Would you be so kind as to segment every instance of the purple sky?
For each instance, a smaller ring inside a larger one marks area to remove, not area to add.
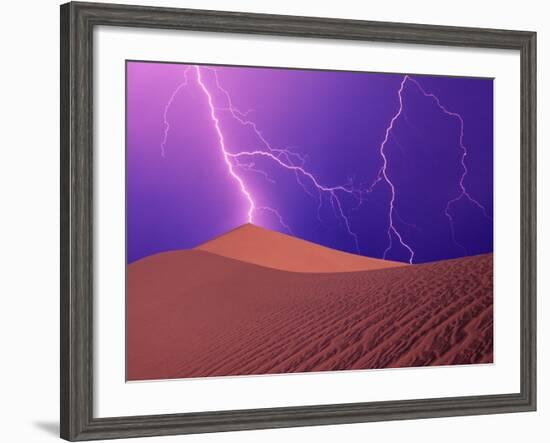
[[[127,262],[168,250],[192,248],[248,221],[250,212],[254,224],[309,240],[329,247],[373,257],[418,263],[493,251],[493,80],[488,79],[389,74],[241,67],[203,66],[169,63],[127,62]]]

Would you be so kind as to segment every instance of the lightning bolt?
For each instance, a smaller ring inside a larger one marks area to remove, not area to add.
[[[393,238],[396,237],[399,243],[408,251],[409,255],[408,261],[412,264],[414,257],[414,252],[410,245],[405,242],[402,235],[396,227],[394,222],[396,191],[395,186],[388,175],[388,160],[385,151],[391,133],[394,127],[395,123],[401,115],[403,111],[403,92],[408,76],[405,76],[401,82],[398,92],[399,106],[397,111],[390,121],[388,126],[385,131],[385,136],[380,146],[379,151],[383,161],[382,166],[376,179],[369,189],[371,190],[382,180],[386,182],[390,190],[390,196],[388,216],[388,228],[387,232],[388,238],[388,245],[383,254],[384,260],[393,246]]]
[[[241,111],[233,105],[232,97],[227,90],[221,86],[217,69],[208,67],[201,68],[209,70],[213,73],[217,89],[225,96],[227,102],[227,106],[223,108],[217,108],[221,111],[229,112],[234,119],[242,125],[251,128],[255,135],[260,141],[264,148],[280,160],[281,156],[285,159],[285,164],[293,166],[297,164],[304,166],[306,161],[304,157],[297,153],[289,149],[272,147],[261,131],[257,126],[255,122],[246,117],[254,110],[249,110],[245,112]],[[301,188],[309,195],[314,198],[316,198],[302,181],[299,174],[299,169],[295,168],[294,171],[296,181]],[[340,213],[343,218],[349,234],[354,238],[357,250],[359,250],[358,239],[349,226],[349,222],[341,210]],[[322,195],[319,191],[318,197],[319,201],[317,212],[317,219],[322,222],[320,212],[323,205]],[[240,164],[247,167],[251,164]],[[258,169],[255,172],[261,173]]]
[[[269,182],[273,181],[265,172],[256,168],[253,161],[242,161],[246,159],[263,158],[269,160],[276,166],[293,173],[299,186],[309,195],[313,195],[304,182],[306,180],[319,194],[319,211],[323,203],[322,196],[326,194],[337,215],[342,221],[347,232],[353,240],[356,250],[360,254],[359,237],[352,229],[351,223],[343,208],[339,193],[344,193],[355,197],[359,194],[350,186],[327,186],[322,184],[316,176],[304,167],[305,158],[289,149],[277,148],[272,146],[254,122],[247,117],[252,111],[242,112],[235,107],[229,93],[221,86],[216,69],[209,67],[201,67],[194,65],[195,74],[197,83],[204,94],[208,104],[210,116],[217,135],[218,145],[230,176],[234,179],[244,199],[248,202],[247,221],[253,224],[255,211],[260,210],[271,212],[275,216],[282,227],[292,234],[292,230],[276,209],[265,206],[256,206],[252,193],[248,189],[244,180],[235,170],[240,169],[261,173]],[[252,150],[234,152],[228,151],[218,112],[228,112],[240,124],[250,128],[259,140],[261,148]],[[202,69],[212,72],[215,82],[216,88],[225,96],[227,104],[225,107],[217,107],[214,102],[213,95],[204,80]],[[168,110],[180,89],[188,85],[187,72],[185,70],[185,81],[174,90],[165,108],[164,115],[165,128],[163,140],[161,146],[163,155],[170,127],[167,118]]]
[[[468,152],[464,142],[464,121],[461,115],[455,112],[450,111],[442,104],[440,100],[435,94],[427,92],[420,84],[417,80],[409,77],[409,80],[415,84],[420,92],[426,97],[432,99],[440,110],[445,114],[456,119],[459,123],[460,129],[459,144],[462,152],[460,161],[462,169],[462,173],[459,180],[459,191],[458,195],[448,201],[445,210],[445,214],[448,219],[453,241],[459,247],[467,254],[467,249],[456,240],[454,220],[450,212],[452,206],[456,203],[465,198],[472,204],[477,207],[488,220],[492,220],[488,214],[486,208],[467,191],[464,181],[468,173],[466,159]]]
[[[188,82],[187,74],[190,68],[191,67],[186,67],[183,74],[184,76],[184,81],[178,85],[171,95],[164,109],[163,115],[163,119],[164,129],[163,138],[161,144],[161,155],[164,159],[166,144],[168,139],[168,135],[170,128],[170,126],[167,115],[170,107],[171,107],[177,95],[182,88],[187,86]]]
[[[397,141],[392,133],[400,117],[407,118],[404,108],[404,91],[408,81],[416,86],[423,96],[432,100],[445,115],[457,119],[460,126],[459,142],[462,153],[460,163],[463,170],[459,180],[459,194],[447,201],[445,209],[454,243],[466,253],[466,249],[456,241],[455,224],[451,212],[452,206],[461,200],[466,199],[482,211],[483,215],[490,219],[484,206],[471,195],[466,188],[465,181],[468,171],[466,160],[468,151],[464,143],[464,121],[461,115],[447,109],[435,94],[427,92],[416,79],[406,75],[402,79],[397,93],[398,99],[398,108],[384,131],[384,137],[378,149],[382,164],[374,181],[365,189],[356,189],[348,178],[348,184],[329,186],[324,184],[311,172],[305,167],[306,159],[299,154],[289,149],[272,146],[254,121],[248,117],[254,110],[243,112],[236,108],[228,91],[222,87],[216,68],[193,65],[184,69],[184,81],[178,85],[171,95],[165,107],[163,116],[164,132],[161,144],[161,153],[164,158],[170,126],[168,119],[168,112],[180,90],[188,85],[188,71],[194,68],[197,85],[204,94],[208,105],[210,117],[217,136],[219,149],[229,174],[236,184],[248,206],[246,218],[249,223],[253,223],[256,211],[265,211],[271,213],[283,228],[292,234],[292,229],[277,210],[268,206],[259,206],[255,203],[252,192],[248,189],[245,181],[237,171],[237,169],[259,173],[269,182],[274,183],[273,179],[263,170],[257,168],[254,159],[264,159],[270,161],[276,167],[293,173],[297,184],[310,196],[318,198],[317,217],[321,221],[320,212],[327,199],[336,216],[341,219],[347,234],[353,239],[357,252],[360,253],[359,239],[357,234],[353,231],[349,217],[345,214],[340,195],[347,195],[355,199],[361,206],[365,194],[371,193],[378,184],[385,183],[391,192],[388,204],[388,245],[382,254],[385,259],[396,244],[407,251],[409,264],[413,262],[416,253],[395,224],[396,220],[405,225],[418,229],[415,225],[411,225],[402,221],[396,209],[397,190],[388,170],[390,165],[386,153],[387,145],[390,140]],[[238,123],[252,130],[260,144],[259,148],[234,152],[228,149],[220,120],[219,113],[227,112]],[[213,96],[204,79],[202,69],[212,73],[216,90],[225,97],[226,106],[216,106]]]
[[[242,178],[236,173],[230,160],[230,155],[226,148],[224,136],[220,126],[220,122],[216,113],[212,97],[208,89],[203,82],[201,71],[199,67],[195,65],[197,83],[200,87],[206,96],[210,110],[210,116],[213,122],[218,138],[219,144],[223,157],[224,161],[227,166],[229,173],[238,184],[241,192],[249,204],[247,215],[247,219],[249,223],[253,223],[253,216],[255,209],[255,203]]]
[[[460,127],[459,145],[462,152],[460,163],[462,168],[462,173],[459,180],[459,191],[458,195],[448,200],[444,212],[449,221],[449,225],[453,242],[467,254],[466,248],[457,241],[455,233],[455,225],[454,220],[450,211],[452,206],[459,201],[465,198],[471,203],[481,210],[486,219],[490,219],[485,207],[469,193],[464,182],[468,172],[466,161],[468,151],[464,143],[464,121],[461,115],[446,108],[435,94],[427,92],[420,84],[417,80],[406,74],[402,79],[398,92],[399,107],[397,111],[392,118],[385,132],[385,136],[379,149],[380,155],[383,161],[381,168],[375,180],[367,190],[370,193],[382,181],[386,182],[390,189],[390,197],[388,219],[388,235],[389,241],[388,246],[384,252],[383,257],[385,258],[393,246],[393,237],[396,237],[400,245],[406,249],[409,253],[409,263],[413,264],[414,252],[411,246],[404,240],[402,235],[394,224],[394,218],[397,214],[395,205],[396,193],[395,186],[388,176],[388,160],[385,153],[385,148],[391,136],[391,133],[397,120],[402,116],[408,118],[404,112],[403,94],[407,81],[413,83],[418,89],[424,97],[432,99],[440,110],[446,115],[458,120]]]

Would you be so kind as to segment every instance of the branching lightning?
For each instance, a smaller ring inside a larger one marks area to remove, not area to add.
[[[460,161],[462,169],[462,173],[459,180],[459,191],[458,195],[448,201],[445,208],[445,214],[448,219],[452,238],[454,243],[466,253],[466,248],[457,241],[455,233],[454,220],[450,212],[452,205],[465,198],[481,210],[483,214],[486,218],[490,219],[484,206],[475,199],[471,195],[467,190],[464,181],[468,173],[466,162],[468,152],[464,142],[464,120],[460,114],[450,111],[443,105],[438,97],[434,93],[429,93],[422,87],[418,81],[406,74],[402,79],[398,92],[399,107],[397,111],[392,118],[385,132],[385,137],[380,147],[380,154],[383,161],[382,166],[375,180],[367,190],[371,193],[375,186],[382,181],[386,182],[390,189],[390,197],[388,219],[389,219],[388,232],[389,243],[383,255],[386,259],[387,253],[393,248],[393,237],[396,237],[400,245],[406,249],[409,253],[409,263],[412,263],[414,258],[414,252],[411,246],[405,242],[402,235],[394,224],[394,217],[397,215],[395,206],[396,190],[394,185],[388,175],[388,161],[385,152],[385,148],[395,124],[398,119],[402,116],[406,118],[404,111],[403,98],[403,94],[407,81],[413,83],[424,96],[433,100],[441,111],[445,114],[458,120],[460,127],[459,145],[462,152]]]
[[[343,193],[356,197],[360,194],[350,186],[338,185],[332,186],[323,185],[315,175],[307,170],[304,165],[305,159],[297,153],[287,149],[273,147],[258,128],[255,122],[247,117],[252,111],[242,112],[234,106],[230,94],[220,84],[216,69],[209,67],[201,67],[194,65],[198,85],[206,97],[212,121],[216,132],[220,149],[229,174],[237,183],[241,193],[248,203],[247,220],[250,224],[254,222],[254,215],[257,210],[264,210],[274,214],[281,226],[292,234],[292,230],[276,209],[266,206],[257,206],[253,197],[252,192],[248,190],[244,179],[235,170],[240,169],[260,173],[269,181],[273,181],[266,172],[258,169],[252,159],[257,158],[268,159],[276,166],[293,173],[299,186],[309,195],[313,195],[304,182],[306,180],[319,195],[319,207],[323,205],[322,195],[326,195],[336,214],[342,221],[347,232],[353,240],[356,250],[360,254],[359,237],[352,229],[351,223],[343,208],[339,193]],[[240,124],[250,128],[260,142],[260,148],[236,152],[231,152],[227,148],[218,112],[228,112]],[[226,97],[226,107],[216,106],[211,92],[204,81],[202,69],[213,72],[216,88]],[[180,89],[188,85],[187,76],[187,71],[185,71],[186,76],[185,81],[176,88],[166,106],[164,114],[165,128],[164,136],[161,146],[163,156],[170,127],[166,117],[169,108]]]
[[[303,177],[307,178],[314,187],[321,193],[326,193],[331,204],[343,221],[348,234],[353,238],[357,251],[360,252],[359,243],[359,239],[356,233],[352,231],[349,219],[344,212],[340,199],[337,192],[342,192],[354,196],[357,192],[351,188],[339,185],[335,186],[325,186],[320,183],[316,177],[301,166],[297,166],[286,162],[276,155],[269,151],[257,150],[252,151],[243,151],[233,154],[227,156],[239,159],[244,156],[256,156],[265,157],[271,160],[282,168],[296,173]]]
[[[398,101],[398,108],[385,130],[383,139],[378,149],[382,164],[375,179],[367,189],[355,189],[350,180],[345,184],[329,186],[321,183],[320,179],[305,167],[306,159],[290,149],[275,147],[271,145],[257,125],[249,116],[254,110],[243,112],[236,108],[228,91],[221,86],[217,70],[211,67],[200,67],[195,65],[186,67],[184,71],[184,81],[178,85],[171,95],[165,107],[163,116],[164,132],[161,144],[161,155],[165,157],[167,140],[170,129],[168,118],[168,112],[181,88],[189,86],[188,71],[194,69],[196,84],[205,96],[209,111],[209,115],[217,136],[218,146],[227,170],[247,204],[246,219],[249,223],[253,223],[256,212],[263,211],[271,213],[285,230],[292,234],[292,229],[277,210],[271,207],[257,204],[254,199],[253,192],[249,190],[245,180],[237,170],[248,171],[260,174],[270,183],[275,183],[274,179],[264,170],[257,166],[256,160],[267,160],[277,168],[291,172],[294,176],[298,185],[309,195],[318,199],[317,218],[321,220],[320,212],[325,202],[329,203],[334,213],[342,222],[347,233],[353,241],[357,252],[360,253],[359,237],[352,227],[351,222],[343,207],[341,197],[347,195],[361,204],[364,194],[372,192],[377,185],[385,183],[389,190],[388,213],[387,246],[383,253],[384,259],[396,245],[407,251],[409,264],[414,262],[415,252],[398,228],[396,222],[418,229],[416,226],[403,222],[399,216],[396,205],[397,191],[392,179],[387,154],[387,146],[390,140],[396,141],[393,132],[397,121],[402,117],[406,119],[403,94],[408,81],[416,86],[423,96],[432,100],[444,114],[457,120],[460,126],[459,144],[462,152],[460,161],[462,170],[458,185],[459,193],[447,202],[444,212],[449,221],[452,238],[455,244],[466,253],[466,249],[456,241],[454,221],[451,212],[452,206],[464,198],[480,209],[485,217],[490,218],[484,206],[469,193],[464,182],[468,172],[466,161],[468,152],[464,142],[464,121],[460,114],[448,110],[436,95],[427,92],[418,81],[408,75],[404,76],[397,91]],[[234,121],[250,129],[257,139],[259,145],[253,149],[241,150],[228,149],[220,117],[220,113],[228,113]],[[212,77],[217,97],[221,94],[226,102],[223,106],[217,105],[214,97],[205,80],[203,70],[212,73]]]
[[[481,210],[485,218],[490,219],[486,209],[481,203],[471,196],[471,195],[467,190],[464,181],[468,173],[468,169],[466,163],[466,159],[468,152],[464,142],[464,121],[461,115],[457,113],[449,111],[446,107],[442,105],[439,98],[432,93],[426,92],[424,88],[420,85],[418,81],[409,77],[409,80],[414,83],[424,96],[432,99],[443,113],[458,120],[460,128],[459,144],[462,152],[460,161],[462,169],[462,173],[459,180],[459,191],[458,195],[448,201],[446,205],[445,212],[446,217],[448,218],[452,237],[455,244],[463,250],[466,255],[467,251],[466,248],[457,241],[455,233],[454,220],[450,212],[452,206],[464,198]]]

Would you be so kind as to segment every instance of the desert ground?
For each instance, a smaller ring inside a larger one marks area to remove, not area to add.
[[[238,375],[293,373],[300,372],[489,363],[493,361],[493,255],[489,254],[417,265],[408,265],[346,254],[281,234],[247,225],[194,249],[160,253],[129,264],[127,278],[127,380],[142,380]]]

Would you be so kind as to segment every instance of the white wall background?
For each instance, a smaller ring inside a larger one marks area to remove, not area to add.
[[[0,440],[8,442],[32,442],[55,441],[58,433],[59,387],[58,315],[59,235],[58,213],[59,171],[58,159],[59,123],[59,19],[58,2],[51,0],[28,0],[2,4],[0,91],[0,303]],[[152,4],[168,6],[437,24],[533,30],[538,32],[539,210],[539,412],[532,413],[395,422],[157,438],[143,440],[153,442],[219,442],[340,441],[353,442],[378,441],[439,442],[490,441],[507,442],[526,441],[539,442],[548,441],[550,417],[550,390],[546,375],[550,368],[549,326],[542,320],[550,315],[550,304],[547,299],[550,282],[548,276],[550,237],[542,228],[550,222],[550,201],[545,192],[550,185],[550,175],[544,175],[550,165],[548,122],[550,118],[550,16],[546,2],[534,0],[517,2],[464,0],[455,3],[432,0],[394,0],[363,2],[355,0],[324,1],[274,0],[267,2],[248,0],[119,1],[119,3]]]

